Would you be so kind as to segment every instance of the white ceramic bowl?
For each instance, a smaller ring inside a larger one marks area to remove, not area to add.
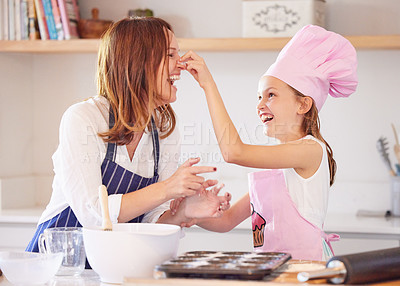
[[[63,258],[63,253],[48,254],[16,251],[6,251],[4,252],[0,252],[0,267],[8,281],[14,284],[18,284],[25,285],[44,284],[54,277],[60,266]]]
[[[153,277],[153,272],[155,265],[160,264],[164,261],[176,256],[179,244],[180,234],[180,226],[165,224],[135,223],[122,223],[120,224],[113,224],[113,231],[104,231],[99,228],[95,229],[91,228],[83,228],[83,235],[87,259],[93,270],[99,275],[102,282],[109,283],[123,283],[124,277],[145,278]]]

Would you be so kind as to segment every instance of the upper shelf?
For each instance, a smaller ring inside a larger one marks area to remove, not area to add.
[[[193,50],[200,51],[224,51],[228,52],[239,51],[256,51],[279,50],[288,42],[290,38],[178,38],[181,51]],[[96,53],[99,46],[99,40],[80,39],[78,40],[58,41],[52,40],[40,41],[42,40],[28,41],[0,41],[0,52],[23,53]],[[377,35],[375,36],[346,36],[347,39],[354,45],[356,49],[400,49],[400,35]]]

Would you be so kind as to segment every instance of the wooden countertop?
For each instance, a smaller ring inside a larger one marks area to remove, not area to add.
[[[325,279],[313,280],[303,283],[298,282],[297,278],[297,274],[301,268],[301,271],[314,269],[315,270],[323,268],[325,264],[321,262],[299,261],[292,260],[287,263],[275,273],[264,278],[264,280],[258,281],[227,280],[205,279],[187,279],[183,278],[165,279],[144,279],[126,278],[123,285],[132,286],[144,286],[148,285],[155,286],[167,286],[171,285],[176,286],[181,286],[185,285],[194,286],[256,286],[267,285],[271,286],[280,285],[312,285],[316,284],[321,285],[328,285],[332,286],[334,284],[328,284]],[[91,286],[98,286],[113,285],[101,282],[98,275],[92,270],[86,270],[79,276],[76,277],[56,276],[45,285],[60,286],[70,285]],[[400,285],[400,280],[393,281],[388,281],[379,283],[369,284],[370,285],[389,286]],[[4,276],[0,276],[0,286],[13,286]]]
[[[271,275],[267,276],[262,281],[256,280],[252,281],[246,280],[229,280],[207,279],[167,278],[169,279],[148,279],[126,278],[124,284],[124,285],[135,286],[143,286],[147,285],[158,286],[167,286],[171,285],[176,286],[186,285],[195,286],[258,286],[267,284],[272,286],[285,284],[286,285],[309,285],[313,284],[324,285],[328,285],[332,286],[334,284],[329,284],[326,279],[320,279],[312,280],[302,283],[297,280],[297,274],[302,271],[323,269],[325,266],[325,262],[305,261],[301,261],[291,260]],[[396,280],[394,281],[387,281],[379,283],[369,284],[370,285],[383,285],[385,286],[400,285],[400,280]]]
[[[302,283],[298,282],[295,274],[281,274],[280,276],[276,277],[271,280],[253,281],[225,280],[192,279],[165,279],[161,280],[149,279],[128,279],[123,285],[136,286],[143,286],[147,285],[160,286],[170,285],[179,286],[185,285],[196,286],[254,286],[266,285],[270,286],[283,285],[312,285],[316,284],[321,285],[331,286],[334,284],[328,284],[326,280],[313,280],[306,283]],[[367,284],[370,285],[389,286],[400,285],[400,279],[395,281],[390,281],[379,283],[371,284]]]

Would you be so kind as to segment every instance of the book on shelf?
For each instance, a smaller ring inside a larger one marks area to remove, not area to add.
[[[37,15],[39,30],[40,34],[40,38],[43,40],[45,40],[49,39],[49,34],[45,17],[43,5],[41,0],[34,0]]]
[[[2,21],[3,39],[5,40],[9,40],[9,34],[8,21],[9,23],[8,14],[8,0],[0,0],[2,3]]]
[[[29,30],[28,11],[28,0],[20,0],[20,26],[21,24],[20,30],[21,36],[21,40],[25,40],[29,39]]]
[[[57,35],[57,39],[59,40],[63,40],[64,38],[64,33],[61,20],[60,12],[57,0],[51,0],[52,10],[55,24]]]
[[[64,32],[64,37],[66,40],[79,38],[78,29],[78,21],[80,17],[79,12],[79,6],[77,1],[75,0],[57,0],[61,18],[61,20]]]
[[[14,9],[14,40],[21,40],[21,20],[20,9],[21,5],[20,0],[11,0],[13,1]]]
[[[15,9],[14,0],[8,0],[8,39],[11,40],[15,40]]]
[[[47,25],[49,36],[50,39],[53,40],[57,40],[58,35],[57,34],[54,18],[51,4],[51,0],[41,0],[43,5],[44,12],[45,18]]]
[[[27,0],[13,0],[14,2],[14,10],[15,16],[14,14],[15,25],[14,23],[15,31],[15,40],[24,40],[28,39],[28,25],[27,4]]]
[[[3,14],[4,16],[3,11],[3,2],[4,1],[0,0],[0,40],[3,40],[4,38],[4,25]]]
[[[20,13],[21,9],[21,4],[19,0],[13,0],[14,4],[14,22],[15,20],[14,26],[15,40],[21,40],[21,15]]]
[[[40,39],[40,35],[39,31],[38,20],[36,12],[35,4],[34,0],[28,0],[27,5],[28,3],[28,23],[29,39],[32,40]]]

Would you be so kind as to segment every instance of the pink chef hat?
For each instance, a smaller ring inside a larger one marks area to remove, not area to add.
[[[283,81],[305,95],[313,98],[319,111],[327,99],[328,94],[334,97],[348,97],[355,91],[358,83],[356,70],[357,68],[357,58],[355,49],[348,40],[338,34],[328,31],[318,26],[309,25],[302,28],[286,45],[279,54],[277,59],[264,75],[273,76]]]

